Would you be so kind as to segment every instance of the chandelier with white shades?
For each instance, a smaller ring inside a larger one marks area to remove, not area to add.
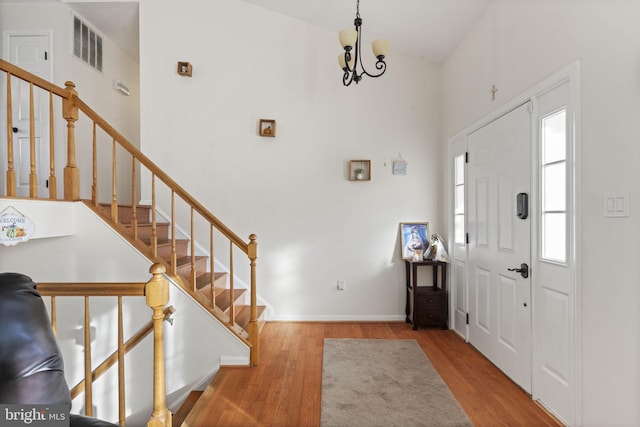
[[[374,66],[378,72],[377,74],[370,73],[363,67],[361,56],[362,20],[359,11],[359,0],[357,0],[357,8],[356,17],[354,21],[355,29],[345,29],[339,32],[339,41],[345,51],[338,56],[339,65],[344,72],[343,79],[343,84],[348,87],[352,82],[359,83],[364,74],[370,77],[378,77],[384,74],[386,70],[386,63],[384,59],[389,49],[389,41],[385,39],[381,39],[375,40],[372,44],[373,55],[378,59]]]

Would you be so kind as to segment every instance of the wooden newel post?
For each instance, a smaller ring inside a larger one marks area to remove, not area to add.
[[[64,196],[65,200],[70,200],[74,201],[80,199],[80,194],[79,171],[76,162],[75,133],[75,123],[78,119],[78,109],[74,102],[74,98],[77,97],[77,92],[75,89],[75,84],[68,80],[65,84],[68,97],[63,98],[63,117],[67,122],[68,135],[67,138],[67,164],[64,170]]]
[[[251,366],[257,366],[259,362],[259,340],[257,316],[257,297],[256,274],[257,245],[256,241],[257,237],[254,233],[249,236],[250,241],[248,248],[248,256],[250,260],[251,300],[251,308],[249,324],[249,340],[252,345],[250,356],[251,362]]]
[[[164,276],[166,269],[163,264],[155,264],[150,267],[150,272],[153,276],[150,281],[146,284],[145,289],[146,303],[153,310],[154,344],[154,374],[153,397],[153,410],[150,418],[147,424],[148,427],[172,427],[172,415],[168,409],[166,402],[166,395],[164,361],[164,342],[163,333],[164,309],[169,300],[169,286],[168,282]]]

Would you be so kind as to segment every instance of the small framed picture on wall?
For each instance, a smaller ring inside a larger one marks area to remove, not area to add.
[[[260,136],[267,137],[276,137],[276,121],[271,119],[260,119],[259,126],[259,130]]]
[[[399,161],[394,161],[393,164],[393,175],[407,175],[407,162],[403,160]]]

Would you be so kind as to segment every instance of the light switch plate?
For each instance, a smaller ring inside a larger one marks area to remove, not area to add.
[[[605,194],[604,199],[604,217],[629,217],[629,193],[627,192],[625,193],[611,193]]]

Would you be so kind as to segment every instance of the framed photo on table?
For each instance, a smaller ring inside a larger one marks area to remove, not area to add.
[[[406,260],[417,260],[422,261],[424,255],[429,247],[429,222],[419,222],[417,223],[400,223],[401,247],[402,258]]]

